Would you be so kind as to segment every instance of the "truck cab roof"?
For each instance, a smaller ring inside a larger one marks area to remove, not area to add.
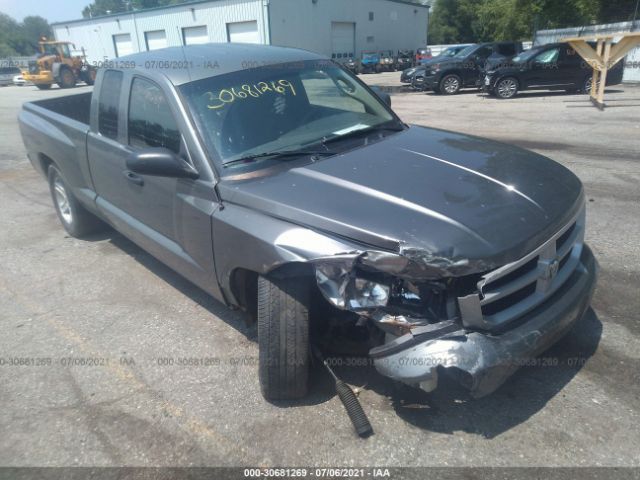
[[[325,57],[312,52],[298,49],[251,44],[215,43],[211,44],[172,47],[146,52],[139,53],[117,58],[117,64],[133,63],[132,68],[148,75],[152,72],[159,72],[168,78],[174,85],[178,85],[211,77],[262,66],[309,60],[329,60]]]

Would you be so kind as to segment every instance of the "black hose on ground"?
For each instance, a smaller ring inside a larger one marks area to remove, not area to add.
[[[337,377],[317,347],[313,346],[312,349],[315,355],[318,359],[322,363],[333,378],[335,382],[335,386],[338,396],[343,404],[352,423],[357,433],[361,438],[365,438],[373,434],[373,429],[360,403],[351,387]]]

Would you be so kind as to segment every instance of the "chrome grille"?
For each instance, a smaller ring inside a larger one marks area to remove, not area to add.
[[[567,281],[579,263],[584,240],[585,208],[561,230],[541,246],[518,261],[508,264],[483,276],[477,285],[477,293],[458,299],[463,324],[468,327],[486,329],[494,329],[522,316],[542,303]]]

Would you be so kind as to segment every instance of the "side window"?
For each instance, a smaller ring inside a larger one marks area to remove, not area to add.
[[[482,47],[476,51],[476,55],[480,58],[483,59],[487,59],[493,52],[492,48],[489,46],[484,46],[486,47]]]
[[[559,56],[560,50],[559,48],[555,48],[546,51],[538,55],[535,60],[536,62],[544,64],[552,64],[557,62]]]
[[[107,70],[104,75],[100,89],[99,105],[98,110],[98,130],[101,135],[116,140],[118,131],[118,109],[123,76],[122,72],[113,70]]]
[[[511,44],[499,44],[497,48],[498,53],[503,56],[510,57],[516,55],[516,49],[515,45]]]
[[[165,96],[158,86],[148,81],[140,78],[134,78],[131,88],[128,117],[128,141],[130,146],[138,148],[150,148],[164,147],[178,154],[180,149],[180,133]]]

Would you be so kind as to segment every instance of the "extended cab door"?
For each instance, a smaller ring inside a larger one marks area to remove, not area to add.
[[[179,106],[168,85],[161,85],[134,72],[106,71],[99,85],[91,131],[87,142],[90,167],[97,195],[97,205],[118,230],[143,248],[217,298],[221,297],[214,270],[211,217],[218,205],[212,172],[202,160],[189,152],[195,150],[188,126]],[[134,174],[128,170],[126,163],[128,157],[136,150],[162,147],[171,150],[192,164],[201,175],[198,180]]]

